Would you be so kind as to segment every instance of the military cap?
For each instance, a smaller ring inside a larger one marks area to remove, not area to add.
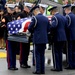
[[[53,10],[57,8],[57,6],[54,6],[49,9],[47,10],[49,11]]]
[[[40,4],[38,5],[44,8],[47,8],[49,6],[46,4]]]
[[[24,6],[31,7],[32,7],[33,4],[31,3],[24,2]]]
[[[72,4],[71,10],[73,10],[74,9],[75,11],[75,4]]]
[[[17,4],[6,4],[6,6],[12,10],[13,10],[16,5]]]
[[[61,8],[66,8],[71,7],[71,4],[66,4],[68,5],[65,5]]]
[[[39,6],[35,6],[29,11],[32,12],[37,8],[39,8]]]

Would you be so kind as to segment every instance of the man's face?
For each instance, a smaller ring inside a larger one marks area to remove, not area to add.
[[[7,11],[7,12],[11,14],[14,13],[14,9],[10,9],[8,6]]]
[[[50,13],[52,15],[54,15],[54,11],[52,9]]]
[[[44,11],[42,8],[43,7],[40,7],[40,11],[43,15]]]
[[[34,10],[33,13],[34,17],[36,14],[36,10]]]
[[[68,14],[68,9],[66,8],[64,8],[65,13]]]
[[[19,8],[17,7],[15,7],[15,12],[19,12]]]

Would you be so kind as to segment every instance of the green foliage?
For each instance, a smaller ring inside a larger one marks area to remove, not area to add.
[[[58,0],[58,3],[62,4],[62,0]]]
[[[46,10],[46,15],[50,15],[50,12],[48,10],[53,6],[48,6]]]
[[[71,4],[71,0],[67,0],[70,2],[67,3]]]

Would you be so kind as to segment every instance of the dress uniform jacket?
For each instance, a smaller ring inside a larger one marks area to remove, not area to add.
[[[56,13],[52,19],[52,23],[51,28],[55,28],[53,29],[54,31],[53,30],[54,35],[53,33],[54,37],[53,35],[53,41],[66,41],[67,39],[66,38],[65,29],[67,25],[67,22],[65,21],[67,21],[65,17],[61,16],[58,12],[57,15]]]
[[[36,16],[37,22],[36,26],[34,26],[35,24],[35,19],[33,17],[31,24],[30,24],[28,29],[31,33],[34,29],[33,39],[33,43],[36,44],[44,44],[48,43],[48,39],[47,34],[48,36],[47,31],[49,31],[50,26],[49,28],[50,25],[47,18],[44,18],[46,17],[41,15],[43,14],[39,14]],[[43,21],[42,22],[42,20],[43,20]],[[44,21],[45,21],[45,22],[44,23]]]
[[[74,60],[75,56],[75,16],[72,12],[70,13],[69,13],[66,17],[68,21],[68,29],[67,27],[68,33],[67,37],[68,39],[68,60],[69,68],[73,68],[71,69],[75,68],[75,58]]]
[[[68,21],[68,30],[69,34],[68,32],[69,35],[67,37],[69,38],[67,39],[71,41],[75,40],[75,15],[73,13],[69,13],[66,17]]]
[[[66,41],[67,40],[66,35],[65,29],[67,25],[66,18],[58,13],[56,13],[52,18],[51,28],[53,31],[52,35],[53,37],[53,46],[52,50],[53,54],[53,58],[54,70],[57,71],[62,71],[62,50],[64,45],[64,41]]]
[[[2,24],[5,25],[5,32],[4,39],[7,40],[8,31],[7,28],[7,23],[13,21],[15,19],[13,14],[8,13],[6,14],[5,14],[2,20]],[[4,21],[3,22],[3,20],[4,20]]]
[[[36,19],[32,18],[32,22],[30,24],[28,28],[29,32],[33,32],[33,37],[34,49],[35,61],[36,65],[35,63],[36,68],[36,72],[34,73],[36,73],[40,74],[38,73],[44,74],[45,72],[45,60],[44,56],[46,45],[47,42],[48,44],[48,36],[47,35],[50,29],[50,25],[48,19],[49,18],[47,18],[40,13],[34,17],[37,19],[35,20]],[[35,24],[36,20],[37,20],[36,26]]]

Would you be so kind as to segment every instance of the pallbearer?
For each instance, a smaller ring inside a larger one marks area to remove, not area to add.
[[[64,69],[75,69],[75,13],[74,15],[71,11],[71,5],[69,4],[64,6],[63,7],[65,11],[68,24],[67,30],[67,34],[68,44],[68,52],[67,50],[68,56],[68,66]]]
[[[14,14],[14,7],[12,7],[13,6],[15,6],[13,3],[12,6],[10,4],[8,5],[7,6],[7,14],[5,15],[4,16],[2,20],[2,23],[5,28],[5,38],[6,44],[7,48],[6,46],[7,52],[7,60],[8,70],[18,70],[18,68],[16,68],[16,47],[15,49],[16,42],[10,41],[8,41],[7,37],[8,39],[8,36],[7,23],[12,21],[15,20],[14,17],[13,12]]]
[[[28,68],[32,67],[28,65],[28,58],[30,50],[30,38],[29,36],[28,43],[22,43],[21,41],[20,46],[20,67],[23,68]],[[32,4],[30,3],[24,3],[24,9],[23,14],[22,14],[24,18],[26,17],[30,17],[30,14],[29,14]],[[25,35],[24,34],[24,36],[25,36]]]
[[[62,71],[62,51],[64,44],[67,39],[66,38],[65,28],[67,24],[66,22],[66,18],[64,16],[60,15],[58,11],[57,6],[55,6],[51,8],[48,10],[52,13],[50,14],[54,16],[52,17],[51,22],[51,31],[52,29],[51,33],[53,37],[53,46],[52,50],[53,54],[53,61],[54,67],[53,65],[54,68],[50,70],[55,71]]]
[[[36,6],[31,9],[31,10],[35,17],[33,17],[31,22],[28,28],[29,32],[33,33],[33,38],[34,48],[35,62],[35,68],[36,68],[34,72],[32,73],[35,74],[45,74],[45,55],[46,43],[48,43],[48,38],[47,33],[49,32],[50,26],[49,22],[47,17],[43,16],[40,12],[39,6]]]

